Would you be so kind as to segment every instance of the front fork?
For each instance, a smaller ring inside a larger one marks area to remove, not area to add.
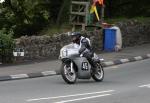
[[[73,67],[73,61],[70,59],[63,59],[62,62],[64,62],[64,63],[69,65],[70,67],[70,72],[73,73],[74,72]]]
[[[71,61],[70,65],[71,69],[71,73],[73,73],[73,62]]]

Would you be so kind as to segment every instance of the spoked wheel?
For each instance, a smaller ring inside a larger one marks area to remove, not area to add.
[[[103,81],[104,77],[104,71],[102,65],[99,63],[98,62],[96,67],[98,68],[94,68],[97,70],[92,74],[92,78],[96,81],[99,82]]]
[[[72,71],[71,72],[71,68],[70,64],[67,64],[63,63],[61,69],[61,73],[62,77],[66,83],[70,84],[74,84],[76,81],[77,75],[75,69],[74,71],[74,67]]]

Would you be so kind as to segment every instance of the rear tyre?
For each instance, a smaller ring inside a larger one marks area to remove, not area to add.
[[[71,67],[69,62],[68,64],[62,63],[61,70],[61,74],[64,81],[69,84],[74,84],[76,82],[77,76],[75,69],[73,67],[72,73],[71,71]]]
[[[100,82],[103,81],[104,77],[104,71],[102,65],[99,63],[97,63],[97,65],[95,69],[97,70],[93,73],[92,72],[92,77],[96,82]]]

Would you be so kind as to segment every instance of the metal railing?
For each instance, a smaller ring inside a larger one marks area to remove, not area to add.
[[[13,48],[11,46],[7,46],[2,42],[4,41],[0,40],[0,63],[7,63],[12,62],[13,58]]]

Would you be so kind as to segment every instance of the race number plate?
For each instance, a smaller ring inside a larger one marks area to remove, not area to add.
[[[87,71],[89,69],[88,66],[88,62],[83,62],[82,65],[82,70]]]

